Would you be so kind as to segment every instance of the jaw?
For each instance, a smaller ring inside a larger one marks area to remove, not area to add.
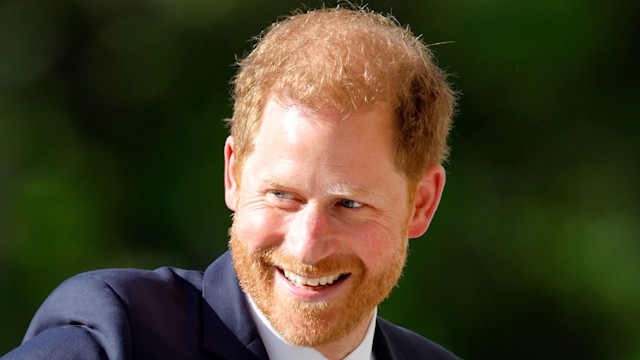
[[[322,353],[338,344],[343,344],[346,339],[350,344],[352,336],[358,338],[357,345],[362,337],[359,331],[354,335],[354,330],[360,330],[363,318],[359,316],[355,319],[345,315],[349,314],[353,315],[353,305],[351,299],[356,276],[349,274],[342,275],[330,285],[320,285],[316,286],[300,285],[290,280],[284,275],[284,271],[278,268],[274,268],[273,272],[274,280],[271,295],[265,304],[267,308],[262,310],[275,330],[288,342],[294,345],[315,348]],[[371,317],[366,317],[365,323],[369,323]],[[363,315],[371,315],[370,311]],[[338,347],[344,349],[342,345]]]
[[[234,264],[241,285],[278,333],[289,343],[300,346],[312,347],[317,349],[356,339],[356,344],[361,340],[373,310],[388,294],[393,287],[400,274],[404,257],[397,256],[384,262],[389,265],[377,273],[371,273],[360,258],[354,255],[344,256],[334,256],[313,266],[301,264],[291,257],[275,248],[257,250],[248,247],[246,242],[241,241],[232,227],[230,242]],[[325,286],[320,284],[326,280]],[[287,278],[285,270],[289,273]]]

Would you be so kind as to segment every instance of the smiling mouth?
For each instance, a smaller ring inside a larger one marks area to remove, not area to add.
[[[320,288],[328,286],[333,285],[341,281],[350,275],[349,273],[339,273],[321,277],[305,277],[290,271],[279,268],[277,269],[293,284],[298,287],[313,288]]]

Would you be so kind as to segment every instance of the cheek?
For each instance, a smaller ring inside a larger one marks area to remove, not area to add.
[[[265,209],[255,210],[244,210],[235,212],[234,219],[234,225],[238,235],[245,245],[253,250],[268,248],[278,245],[282,240],[284,236],[284,218],[275,214],[271,211]]]
[[[361,226],[350,228],[350,235],[351,251],[355,253],[365,264],[367,268],[374,269],[382,268],[389,264],[390,259],[394,259],[398,254],[402,254],[405,250],[407,242],[402,235],[402,229],[398,229],[381,226],[378,224],[373,225],[369,224],[364,224]]]

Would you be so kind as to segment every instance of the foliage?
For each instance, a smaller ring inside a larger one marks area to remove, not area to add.
[[[635,102],[640,95],[637,67],[640,6],[636,2],[554,1],[370,1],[370,8],[390,12],[424,37],[462,95],[452,139],[453,155],[447,167],[448,183],[438,215],[426,236],[412,241],[408,267],[398,289],[379,311],[384,316],[429,337],[468,359],[565,359],[640,359],[640,233],[638,196],[639,132]],[[258,1],[155,0],[121,1],[69,0],[42,2],[34,0],[6,0],[0,3],[0,288],[3,294],[0,309],[0,355],[18,345],[36,308],[59,282],[78,272],[105,267],[155,267],[167,264],[202,269],[226,248],[226,232],[231,220],[222,198],[222,146],[227,132],[221,120],[231,115],[228,80],[233,76],[235,56],[250,50],[249,40],[275,19],[300,5],[299,1],[262,2]]]

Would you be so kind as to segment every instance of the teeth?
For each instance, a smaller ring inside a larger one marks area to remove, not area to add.
[[[309,286],[314,287],[321,286],[329,284],[330,285],[334,283],[340,276],[342,274],[336,274],[328,276],[317,278],[307,278],[299,275],[287,270],[284,270],[285,277],[299,287],[305,286]]]

